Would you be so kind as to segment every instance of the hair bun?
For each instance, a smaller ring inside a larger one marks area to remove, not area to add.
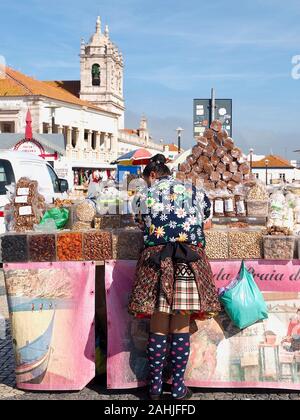
[[[156,164],[165,164],[167,160],[166,161],[166,157],[162,154],[158,154],[156,155],[151,158],[151,162],[155,163]]]

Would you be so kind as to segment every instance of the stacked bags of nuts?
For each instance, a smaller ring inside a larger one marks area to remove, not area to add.
[[[204,188],[208,191],[222,190],[226,189],[233,193],[237,186],[243,182],[251,178],[249,165],[246,158],[241,150],[235,146],[233,139],[229,137],[227,132],[222,129],[222,123],[217,120],[212,122],[211,127],[204,132],[204,135],[197,138],[198,144],[193,147],[192,152],[185,162],[181,164],[177,175],[178,179],[184,180],[189,179],[196,182],[202,179]]]
[[[14,223],[13,230],[17,232],[22,232],[31,231],[34,229],[34,225],[39,224],[46,206],[44,197],[38,192],[38,182],[29,179],[24,177],[19,180],[16,186],[16,193],[13,199]]]
[[[94,203],[90,200],[85,200],[76,207],[75,213],[76,221],[73,225],[72,230],[78,231],[87,230],[91,229],[96,215],[96,209]]]

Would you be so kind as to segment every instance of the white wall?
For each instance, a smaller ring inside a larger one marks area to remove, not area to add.
[[[11,121],[15,123],[15,131],[18,133],[25,132],[27,107],[28,106],[22,99],[14,98],[5,98],[1,97],[0,100],[1,117],[1,121]]]
[[[96,131],[100,131],[109,133],[117,135],[118,127],[117,120],[115,117],[99,113],[90,109],[84,110],[75,106],[69,105],[65,106],[61,103],[53,101],[49,101],[49,103],[45,103],[41,105],[40,112],[40,119],[44,122],[51,122],[50,109],[45,107],[54,104],[61,107],[55,110],[55,124],[60,125],[76,127],[83,131],[85,129]]]
[[[292,182],[294,178],[296,180],[300,180],[300,170],[295,168],[293,169],[273,169],[269,168],[268,171],[268,182],[270,183],[272,179],[275,180],[279,180],[280,178],[280,174],[285,174],[286,180],[288,182]],[[255,174],[259,174],[259,179],[265,182],[266,176],[266,170],[265,168],[261,168],[257,169],[258,168],[253,168],[253,173]]]

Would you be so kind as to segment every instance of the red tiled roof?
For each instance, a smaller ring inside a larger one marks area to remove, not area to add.
[[[75,82],[43,82],[23,74],[20,72],[7,67],[5,77],[6,78],[0,79],[0,97],[7,96],[30,96],[34,95],[47,97],[56,100],[90,108],[100,111],[104,111],[103,109],[87,101],[82,100],[71,91],[75,89]]]
[[[119,130],[125,132],[127,134],[134,135],[138,135],[138,134],[137,130],[132,129],[128,129],[124,128],[126,129]]]
[[[66,90],[66,91],[79,98],[80,94],[81,84],[79,80],[70,81],[68,80],[66,81],[45,81],[48,85]]]
[[[173,143],[171,144],[166,144],[165,147],[168,147],[170,152],[177,152],[179,151],[178,146]]]
[[[253,169],[264,168],[266,167],[266,160],[270,161],[268,162],[268,168],[279,168],[292,169],[295,167],[290,164],[290,162],[279,156],[272,155],[268,155],[270,156],[267,156],[263,159],[258,161],[254,161],[252,164]]]

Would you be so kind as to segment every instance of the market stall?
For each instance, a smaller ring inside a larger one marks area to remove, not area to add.
[[[133,272],[143,244],[143,234],[128,213],[130,198],[118,193],[115,187],[108,186],[91,199],[76,199],[56,200],[50,207],[40,194],[37,182],[24,178],[8,189],[10,204],[4,209],[8,232],[1,237],[1,251],[9,304],[16,359],[18,388],[50,391],[82,389],[95,375],[95,327],[97,338],[97,357],[102,359],[99,371],[103,371],[104,361],[107,355],[108,388],[122,388],[139,386],[145,383],[147,370],[145,352],[148,320],[134,320],[128,316],[126,307],[133,279]],[[300,306],[300,270],[299,255],[300,196],[298,190],[288,191],[285,187],[270,191],[252,178],[250,168],[242,152],[221,128],[219,122],[214,122],[211,129],[207,130],[177,173],[178,179],[194,181],[206,189],[213,204],[213,215],[206,227],[207,254],[211,261],[217,286],[222,288],[235,278],[243,259],[264,294],[271,315],[269,320],[241,331],[234,329],[228,317],[223,312],[217,321],[198,321],[199,331],[193,324],[192,355],[187,375],[190,386],[260,387],[300,389],[299,334],[298,310]],[[96,293],[96,321],[94,303]]]
[[[300,319],[296,312],[300,305],[300,261],[248,260],[246,265],[253,274],[257,284],[263,292],[268,307],[269,319],[241,331],[235,327],[226,314],[222,313],[217,319],[196,321],[192,324],[191,355],[186,373],[186,382],[188,386],[204,388],[267,388],[300,390],[300,343],[299,339]],[[147,382],[148,366],[146,354],[149,326],[149,319],[135,319],[127,314],[127,302],[134,280],[135,261],[112,261],[106,263],[106,294],[107,304],[108,342],[107,383],[110,389],[123,389],[144,386]],[[218,288],[224,287],[237,276],[241,264],[240,260],[217,260],[211,262],[215,281]],[[169,380],[171,373],[166,362],[165,380]]]

